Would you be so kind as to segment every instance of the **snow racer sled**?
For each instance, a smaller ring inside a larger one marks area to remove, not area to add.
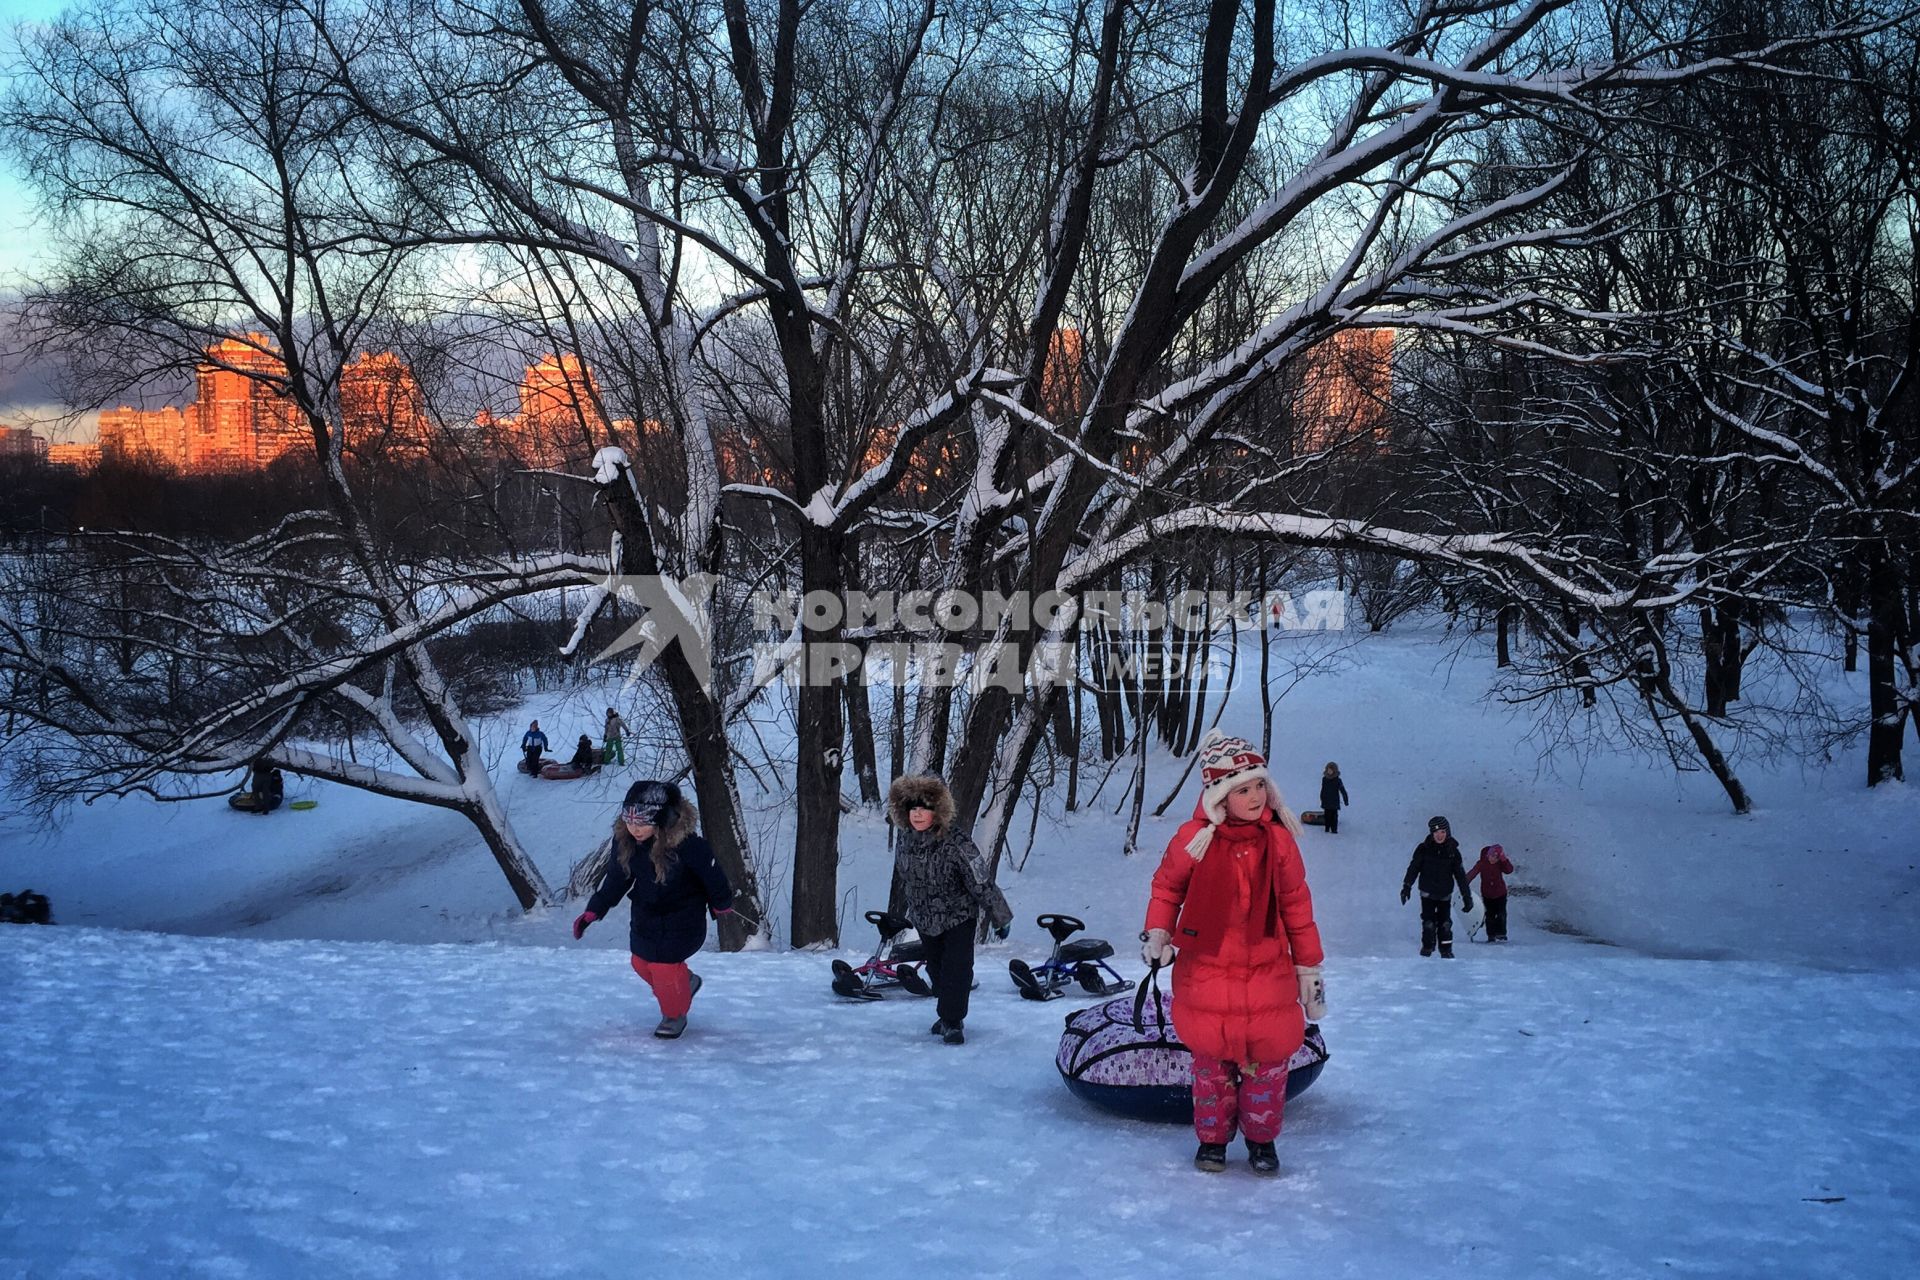
[[[879,931],[879,943],[868,961],[856,967],[841,959],[832,961],[833,974],[832,990],[843,998],[858,1000],[880,1000],[888,988],[899,988],[919,997],[933,995],[933,988],[915,964],[924,962],[924,946],[918,939],[902,942],[897,939],[912,927],[905,918],[886,912],[870,909],[864,916]]]
[[[1074,917],[1051,913],[1036,916],[1036,923],[1051,934],[1054,940],[1053,950],[1045,962],[1034,968],[1017,959],[1008,963],[1011,977],[1020,994],[1027,999],[1045,1001],[1065,995],[1068,987],[1076,982],[1088,995],[1112,995],[1135,986],[1133,980],[1123,979],[1105,961],[1115,953],[1110,943],[1102,939],[1086,938],[1068,942],[1070,935],[1086,928],[1085,923]]]
[[[1181,1042],[1171,1022],[1171,998],[1161,992],[1157,967],[1134,994],[1068,1014],[1056,1056],[1056,1068],[1072,1094],[1105,1110],[1132,1119],[1186,1124],[1192,1121],[1191,1051]],[[1318,1079],[1329,1056],[1319,1025],[1308,1024],[1302,1045],[1289,1060],[1285,1097],[1291,1101]]]

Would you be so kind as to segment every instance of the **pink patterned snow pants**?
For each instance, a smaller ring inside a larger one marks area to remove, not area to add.
[[[1288,1073],[1287,1065],[1235,1064],[1193,1053],[1192,1064],[1195,1132],[1202,1143],[1227,1144],[1239,1129],[1250,1142],[1272,1142],[1279,1134],[1282,1126]]]

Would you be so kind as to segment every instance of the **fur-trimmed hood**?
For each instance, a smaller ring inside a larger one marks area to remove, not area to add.
[[[653,841],[661,853],[669,853],[697,830],[698,811],[684,792],[676,803],[677,817],[668,827],[657,829]],[[617,814],[613,823],[614,853],[625,860],[624,865],[630,865],[632,854],[638,846],[622,819]]]
[[[891,785],[887,800],[890,822],[901,831],[912,831],[907,810],[918,805],[929,805],[934,813],[933,833],[944,832],[952,825],[956,812],[955,803],[950,791],[940,778],[929,775],[916,776],[911,775],[898,778]]]

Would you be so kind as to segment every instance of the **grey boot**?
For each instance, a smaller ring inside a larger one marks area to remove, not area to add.
[[[654,1032],[655,1037],[665,1039],[672,1039],[679,1038],[686,1028],[688,1020],[684,1015],[679,1017],[663,1017]]]
[[[690,972],[690,997],[697,995],[703,984],[703,980],[700,974]]]

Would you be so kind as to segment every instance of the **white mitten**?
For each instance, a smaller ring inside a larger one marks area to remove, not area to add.
[[[1317,1022],[1325,1017],[1326,1011],[1324,983],[1319,966],[1296,966],[1296,973],[1299,981],[1300,999],[1308,1022]]]
[[[1165,929],[1153,929],[1146,932],[1142,953],[1142,958],[1149,966],[1170,964],[1174,958],[1176,951],[1171,942],[1171,934]]]

